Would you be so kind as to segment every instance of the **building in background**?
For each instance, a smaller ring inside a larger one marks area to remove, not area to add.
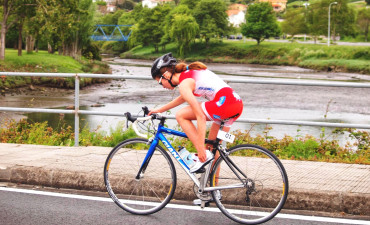
[[[93,2],[104,2],[107,4],[105,5],[98,5],[98,9],[101,13],[105,14],[108,13],[112,13],[116,11],[117,9],[116,2],[118,1],[114,0],[93,0]]]
[[[285,10],[286,9],[287,1],[288,0],[259,0],[259,2],[267,2],[271,3],[272,6],[275,12],[280,12]]]
[[[107,6],[106,11],[109,12],[115,12],[117,10],[117,6],[112,4],[107,4],[106,8]]]
[[[240,27],[241,23],[245,23],[245,15],[247,10],[247,6],[242,4],[231,4],[226,12],[228,16],[228,20],[230,24],[231,24],[235,27]]]

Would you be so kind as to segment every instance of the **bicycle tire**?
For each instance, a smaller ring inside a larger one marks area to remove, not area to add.
[[[172,199],[176,186],[176,173],[174,165],[169,155],[161,146],[157,145],[144,174],[141,174],[140,179],[136,179],[136,177],[150,146],[150,144],[147,139],[137,138],[124,140],[114,148],[107,157],[104,168],[104,180],[106,188],[110,196],[117,205],[126,211],[134,214],[145,215],[154,213],[162,209]]]
[[[221,195],[221,199],[219,199],[220,194],[213,190],[212,195],[217,206],[226,216],[235,221],[244,224],[258,224],[263,223],[273,218],[283,207],[287,198],[289,186],[286,172],[281,162],[275,155],[265,148],[254,145],[247,144],[235,146],[227,150],[228,153],[227,157],[248,177],[243,179],[246,185],[241,188],[224,189],[220,190]],[[211,175],[211,187],[222,186],[226,186],[232,184],[243,184],[240,180],[230,168],[222,157],[219,157],[215,163]],[[238,175],[242,176],[239,172]]]

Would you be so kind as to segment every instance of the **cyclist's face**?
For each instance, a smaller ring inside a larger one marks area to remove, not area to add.
[[[174,89],[170,84],[168,81],[170,79],[171,75],[171,73],[167,71],[167,72],[164,73],[161,77],[156,79],[158,81],[159,85],[163,86],[163,88],[170,89],[172,89],[170,90]]]

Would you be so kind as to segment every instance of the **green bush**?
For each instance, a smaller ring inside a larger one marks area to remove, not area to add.
[[[272,151],[281,159],[303,160],[365,164],[370,164],[370,139],[369,132],[352,129],[339,129],[334,131],[334,133],[343,132],[347,132],[358,141],[353,145],[349,144],[340,147],[337,140],[326,140],[324,136],[318,139],[310,136],[300,137],[296,137],[286,136],[281,139],[278,139],[269,135],[271,128],[267,125],[265,131],[261,134],[254,137],[250,136],[250,130],[233,132],[237,139],[232,144],[228,144],[228,147],[241,144],[252,144],[259,145]],[[11,121],[3,122],[3,128],[0,128],[0,142],[5,143],[11,143],[30,144],[72,146],[74,145],[74,131],[71,126],[66,126],[64,122],[60,121],[59,127],[55,129],[48,126],[47,122],[29,124],[25,119],[19,122]],[[109,135],[105,132],[97,130],[92,132],[86,127],[81,129],[79,143],[82,146],[99,146],[112,147],[126,139],[136,137],[135,132],[131,129],[123,130],[124,124],[120,123],[116,127],[111,129]],[[196,152],[195,148],[189,140],[183,138],[171,137],[170,140],[174,147],[180,146],[184,146],[191,152]]]
[[[319,144],[316,140],[310,139],[306,139],[308,140],[295,140],[283,149],[275,151],[275,153],[281,157],[286,158],[311,159],[312,159],[316,157],[318,158],[320,157],[319,150]]]
[[[370,50],[359,50],[361,51],[356,51],[353,55],[353,59],[359,59],[370,60]]]
[[[107,4],[105,1],[101,0],[102,1],[97,1],[96,4],[100,6],[106,6]]]

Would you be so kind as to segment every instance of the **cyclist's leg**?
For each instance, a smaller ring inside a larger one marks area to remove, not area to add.
[[[190,106],[186,106],[178,111],[176,114],[176,118],[179,124],[189,139],[193,144],[197,150],[202,149],[204,149],[204,138],[203,140],[199,138],[198,133],[197,127],[192,123],[192,120],[196,120],[197,119],[195,114]],[[201,124],[197,124],[198,128]]]
[[[215,140],[220,129],[220,124],[213,122],[211,126],[210,131],[208,137],[209,140]],[[218,182],[218,178],[219,172],[221,167],[218,167],[217,170],[215,182],[215,186],[217,186]],[[201,200],[199,199],[195,199],[193,202],[194,205],[201,205]],[[218,158],[219,156],[219,152],[216,152],[215,159],[212,165],[213,168],[214,164]],[[212,150],[213,146],[209,144],[207,144],[206,147],[206,149],[208,149]],[[230,127],[223,127],[223,131],[228,132],[230,129]],[[217,195],[220,199],[221,197],[221,195],[219,191],[217,191],[216,197]],[[208,203],[213,201],[213,198],[208,201],[207,200],[206,206],[207,206],[210,204]]]
[[[208,139],[211,140],[215,140],[217,136],[218,132],[220,129],[220,125],[214,122],[213,121],[209,134]],[[223,131],[228,132],[229,132],[230,128],[230,127],[223,126]],[[213,166],[216,161],[217,160],[219,156],[219,152],[216,152],[215,158],[214,162],[212,166]],[[206,148],[208,149],[212,149],[212,146],[208,144]],[[216,177],[218,177],[219,172],[220,168],[219,166],[216,176]],[[219,179],[217,178],[216,179],[216,187]]]

